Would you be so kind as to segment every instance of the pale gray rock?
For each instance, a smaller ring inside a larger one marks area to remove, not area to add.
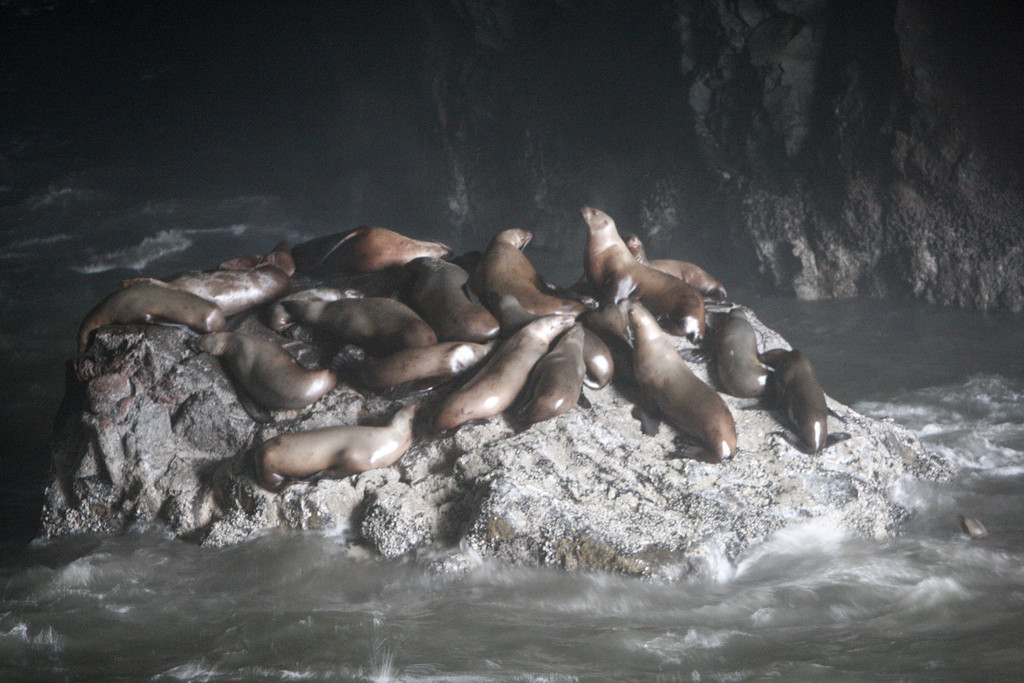
[[[866,418],[829,399],[843,423],[833,419],[832,430],[850,432],[851,438],[813,456],[798,452],[782,437],[780,421],[756,400],[723,396],[737,422],[738,453],[726,463],[710,464],[691,458],[695,448],[667,424],[654,437],[642,434],[629,385],[584,391],[591,404],[522,430],[502,417],[466,427],[447,439],[431,435],[428,424],[445,389],[402,400],[420,400],[413,447],[394,466],[343,479],[296,483],[277,495],[258,486],[254,473],[252,447],[276,434],[338,424],[383,423],[400,402],[364,393],[344,383],[315,404],[299,411],[279,411],[270,424],[256,424],[238,407],[233,388],[216,360],[190,350],[183,330],[157,326],[112,326],[101,329],[89,354],[69,361],[68,382],[53,452],[53,472],[43,516],[46,536],[85,532],[114,533],[139,525],[159,525],[171,536],[210,546],[232,545],[277,528],[338,534],[354,548],[367,548],[386,558],[415,558],[442,572],[458,572],[486,558],[506,564],[604,570],[670,578],[711,571],[785,526],[823,519],[852,534],[878,539],[898,532],[907,512],[893,494],[907,478],[938,480],[950,475],[950,465],[924,450],[916,438],[894,424]],[[300,359],[321,357],[302,342],[275,337],[252,312],[234,324],[286,343]],[[747,310],[763,349],[789,345]],[[707,367],[692,362],[694,372],[707,381]]]

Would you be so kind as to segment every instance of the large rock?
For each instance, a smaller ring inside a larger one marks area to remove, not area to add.
[[[709,464],[687,457],[688,443],[666,424],[654,438],[642,434],[627,387],[585,391],[591,405],[517,432],[502,417],[462,429],[451,438],[430,435],[428,423],[443,389],[423,397],[416,424],[417,442],[395,466],[344,479],[295,484],[278,495],[262,489],[254,478],[251,447],[278,433],[339,424],[385,421],[396,409],[396,402],[360,392],[344,383],[306,410],[276,412],[274,424],[256,425],[239,406],[231,384],[215,358],[188,350],[184,331],[161,326],[111,326],[100,329],[89,355],[69,360],[66,394],[59,418],[44,516],[46,536],[88,531],[114,533],[139,524],[160,524],[169,535],[212,546],[235,543],[275,528],[331,530],[388,558],[415,557],[452,572],[480,554],[510,564],[612,570],[637,575],[676,575],[709,570],[722,558],[730,559],[784,526],[823,517],[854,533],[877,538],[895,533],[907,511],[893,498],[894,485],[905,477],[942,478],[948,468],[895,423],[871,420],[829,400],[851,438],[812,456],[797,451],[781,437],[778,419],[755,400],[724,397],[735,416],[739,438],[737,456],[723,464]],[[237,327],[277,339],[308,364],[321,357],[307,342],[279,338],[249,313]],[[764,348],[787,345],[749,312]],[[693,363],[693,370],[706,379],[705,367]]]

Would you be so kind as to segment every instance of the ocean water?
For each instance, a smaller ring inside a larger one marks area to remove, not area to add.
[[[810,302],[732,293],[813,358],[826,391],[864,413],[901,422],[961,468],[955,480],[946,484],[906,483],[892,494],[913,512],[903,536],[882,542],[856,538],[823,524],[799,525],[776,534],[709,578],[659,583],[606,574],[501,568],[483,558],[463,578],[441,578],[407,562],[380,562],[348,547],[343,533],[278,532],[226,549],[205,549],[165,538],[157,526],[121,535],[17,543],[30,533],[46,473],[44,444],[62,390],[62,361],[74,353],[74,332],[85,310],[123,279],[211,265],[235,255],[266,251],[282,238],[299,241],[315,234],[298,205],[273,196],[140,201],[68,182],[4,205],[0,262],[4,292],[3,364],[11,379],[2,385],[5,429],[16,445],[4,485],[9,532],[0,566],[0,678],[17,679],[82,679],[237,680],[241,679],[430,680],[741,680],[769,678],[813,680],[1014,678],[1024,663],[1024,400],[1024,323],[1019,316],[961,311],[921,303],[862,300]],[[535,259],[554,280],[569,283],[577,274],[561,255],[539,252]],[[958,515],[974,516],[988,528],[989,537],[972,540],[959,529]]]
[[[40,12],[0,27],[0,97],[13,108],[0,125],[0,513],[0,680],[205,680],[542,681],[937,680],[1020,679],[1024,653],[1024,318],[955,310],[918,302],[842,301],[804,302],[760,296],[728,281],[730,293],[812,358],[827,393],[865,413],[901,422],[960,467],[948,484],[906,483],[892,494],[912,511],[904,535],[885,541],[862,540],[820,523],[789,528],[769,538],[711,577],[663,584],[606,574],[501,568],[483,559],[460,579],[440,578],[410,563],[377,561],[347,547],[344,533],[271,533],[233,548],[205,549],[166,538],[156,526],[116,536],[33,541],[48,470],[47,444],[79,322],[88,309],[127,278],[175,273],[368,222],[446,241],[459,250],[484,247],[437,231],[450,203],[444,167],[401,96],[421,86],[400,47],[418,24],[386,3],[364,3],[357,22],[332,4],[280,3],[262,11],[241,3],[163,3],[151,15],[124,3],[26,3]],[[568,285],[579,274],[579,256],[544,252],[539,238],[527,252],[554,281]],[[958,514],[977,518],[991,535],[972,541],[959,528]]]

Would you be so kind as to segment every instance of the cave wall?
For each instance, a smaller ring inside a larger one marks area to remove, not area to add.
[[[848,3],[819,0],[686,0],[638,3],[564,1],[545,3],[418,0],[416,7],[425,32],[422,84],[431,101],[449,178],[448,218],[468,239],[483,240],[497,228],[518,225],[535,231],[540,247],[574,247],[582,241],[577,211],[581,202],[595,203],[616,217],[622,229],[639,232],[656,252],[674,251],[732,278],[754,272],[757,285],[800,297],[911,296],[941,303],[983,308],[1024,309],[1024,215],[1019,180],[1022,134],[1020,85],[1024,64],[1013,22],[1021,10],[969,9],[952,2],[909,0]]]

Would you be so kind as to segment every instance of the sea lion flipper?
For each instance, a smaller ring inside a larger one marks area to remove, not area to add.
[[[845,424],[847,422],[845,418],[837,413],[836,411],[829,407],[827,411],[830,416],[831,416],[839,420]]]
[[[267,424],[274,421],[270,411],[255,401],[249,393],[236,382],[232,379],[233,386],[240,405],[254,422],[261,424]]]
[[[695,363],[706,363],[708,359],[705,351],[695,348],[680,350],[680,355],[685,361]]]
[[[846,440],[851,438],[851,434],[844,432],[837,432],[833,433],[829,433],[824,448],[828,447]]]
[[[591,401],[581,392],[577,401],[577,405],[585,409],[591,409],[592,405]]]
[[[652,416],[649,412],[638,406],[634,410],[634,415],[640,422],[643,433],[648,436],[656,436],[660,428],[660,420]]]

